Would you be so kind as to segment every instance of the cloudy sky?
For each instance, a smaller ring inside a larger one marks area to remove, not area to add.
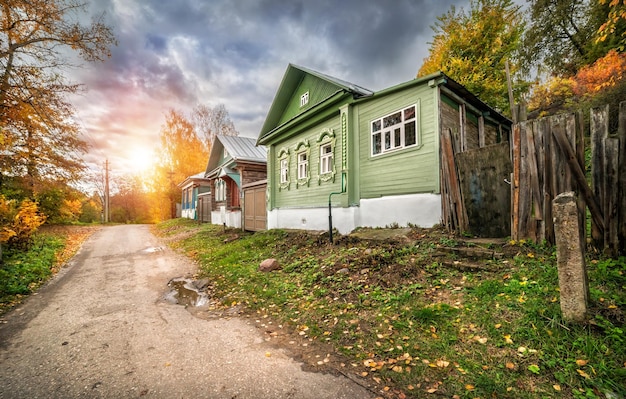
[[[102,167],[105,158],[110,159],[112,171],[119,173],[135,172],[142,167],[143,159],[154,149],[167,112],[172,108],[187,114],[198,104],[213,106],[224,104],[241,136],[257,136],[284,73],[289,63],[304,66],[357,84],[375,91],[413,79],[426,56],[433,33],[431,25],[453,5],[467,9],[470,1],[454,0],[314,0],[90,0],[93,13],[105,12],[106,21],[114,30],[118,43],[112,50],[112,57],[104,63],[91,65],[74,72],[72,78],[85,85],[88,91],[74,101],[87,140],[93,147],[85,160],[93,167]]]

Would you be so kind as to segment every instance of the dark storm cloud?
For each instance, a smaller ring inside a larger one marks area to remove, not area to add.
[[[128,134],[127,141],[153,145],[164,121],[165,112],[172,108],[187,112],[200,103],[212,106],[224,103],[241,135],[257,136],[288,63],[295,63],[376,90],[412,79],[428,53],[428,43],[432,38],[431,24],[452,5],[468,7],[468,0],[421,1],[417,0],[319,0],[315,1],[253,0],[93,0],[93,10],[105,12],[119,42],[108,61],[80,72],[78,80],[86,84],[91,93],[79,106],[91,134],[98,135],[114,131],[115,135]],[[94,139],[99,144],[107,141]]]

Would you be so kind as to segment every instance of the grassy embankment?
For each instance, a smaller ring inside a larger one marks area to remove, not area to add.
[[[34,235],[32,245],[27,251],[9,250],[3,248],[2,258],[3,262],[0,266],[0,315],[4,313],[19,303],[25,297],[34,292],[54,275],[64,263],[72,257],[86,238],[100,227],[95,225],[78,226],[44,226]]]
[[[343,237],[332,247],[323,236],[273,231],[250,234],[183,220],[174,220],[156,226],[157,233],[170,239],[171,245],[200,262],[200,274],[212,280],[211,291],[224,307],[241,306],[274,336],[287,331],[294,338],[284,343],[298,346],[311,366],[323,370],[333,366],[341,373],[359,376],[382,396],[396,397],[513,398],[561,397],[580,398],[626,398],[626,336],[625,332],[626,260],[592,259],[588,260],[591,308],[588,324],[579,325],[566,324],[560,316],[558,281],[554,249],[521,242],[486,246],[491,250],[508,254],[477,262],[461,257],[455,251],[443,253],[441,248],[471,246],[436,230],[413,230],[410,242],[364,241]],[[269,273],[257,272],[258,264],[268,256],[280,260],[282,270]]]

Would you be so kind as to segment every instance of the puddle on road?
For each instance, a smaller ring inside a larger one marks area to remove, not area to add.
[[[170,289],[164,296],[165,301],[169,303],[195,307],[202,307],[210,304],[211,301],[206,291],[209,284],[208,279],[195,280],[188,278],[179,277],[173,279],[168,282],[168,286]]]
[[[160,246],[156,247],[149,247],[143,250],[143,252],[150,253],[160,252],[164,251],[164,247]]]

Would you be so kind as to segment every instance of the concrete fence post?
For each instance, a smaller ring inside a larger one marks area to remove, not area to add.
[[[588,286],[583,243],[581,238],[576,197],[574,192],[565,192],[557,196],[553,201],[553,213],[557,254],[558,275],[560,292],[560,306],[564,320],[571,322],[584,322],[587,314],[588,294]]]

